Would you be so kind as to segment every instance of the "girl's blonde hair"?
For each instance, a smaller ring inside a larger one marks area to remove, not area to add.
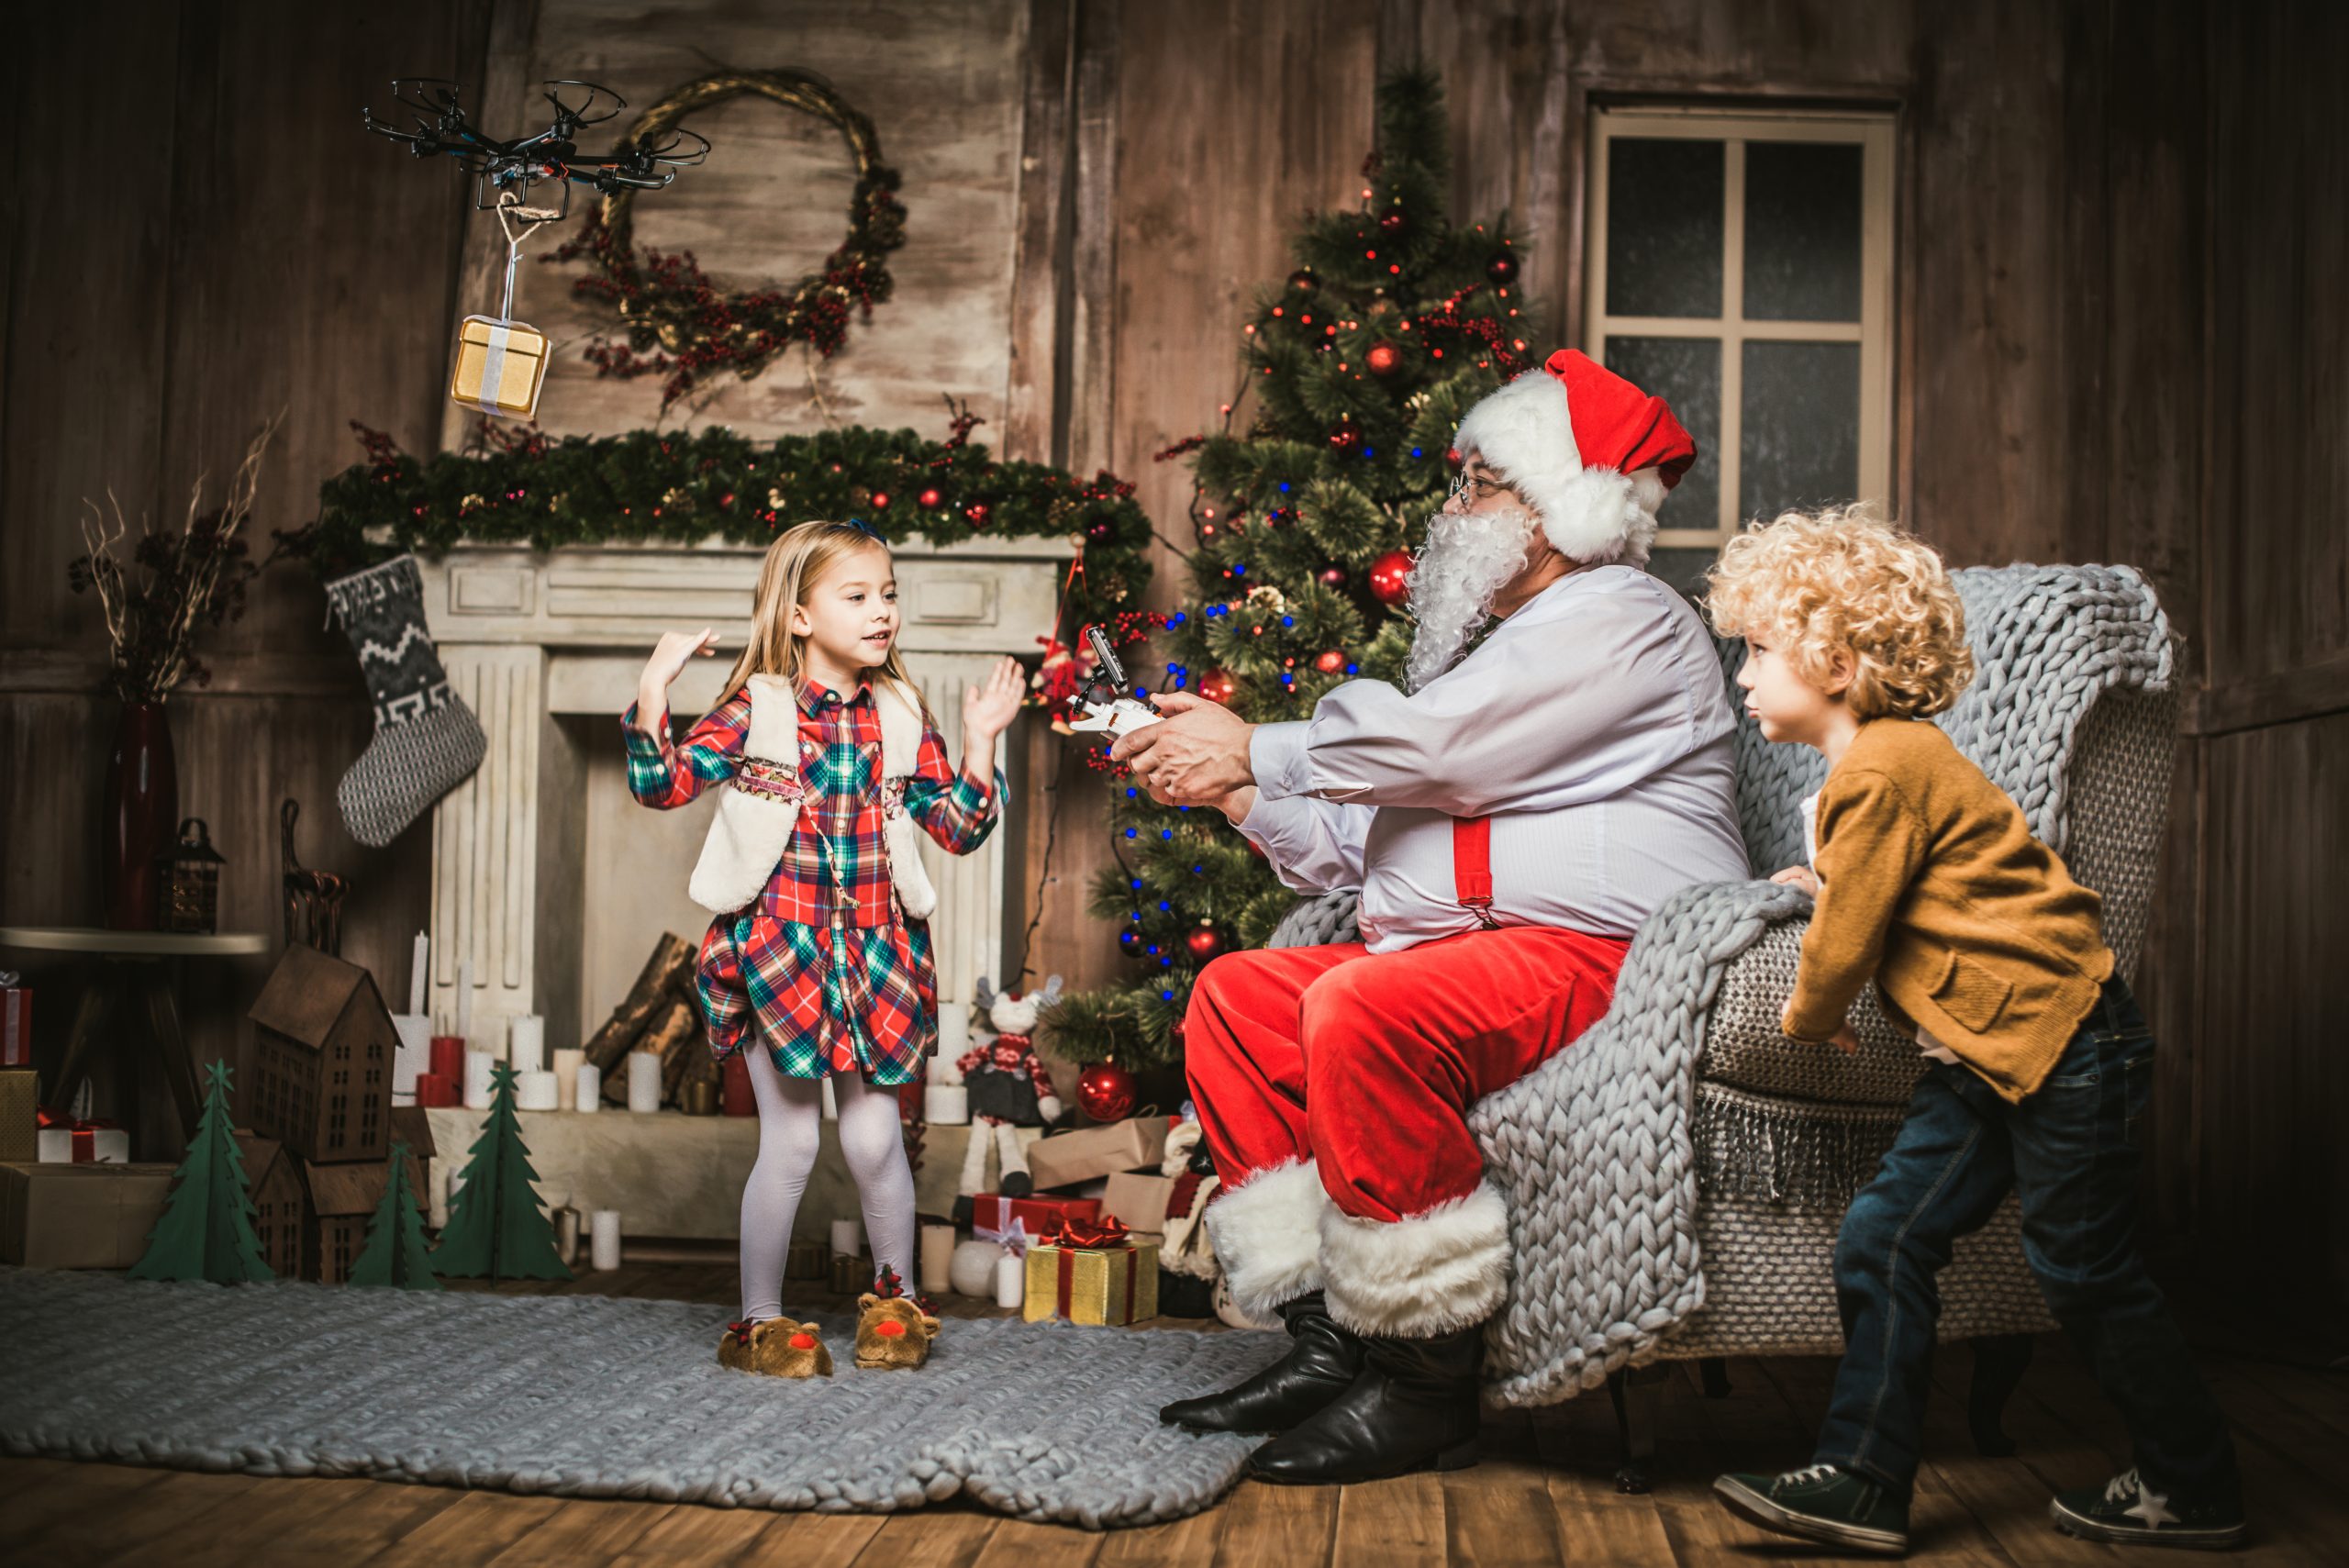
[[[1925,717],[1949,708],[1974,675],[1974,661],[1965,642],[1964,608],[1937,551],[1864,505],[1810,512],[1788,511],[1768,523],[1755,523],[1729,541],[1707,576],[1706,609],[1715,629],[1727,638],[1750,636],[1776,647],[1802,678],[1822,688],[1831,677],[1833,651],[1847,651],[1856,669],[1844,698],[1856,717]]]
[[[751,674],[784,676],[796,693],[807,682],[806,639],[790,630],[790,609],[806,603],[808,592],[835,567],[863,550],[891,554],[885,541],[854,524],[816,520],[795,525],[776,538],[763,558],[756,587],[751,635],[721,689],[720,704],[740,692]],[[935,728],[935,719],[903,660],[898,639],[893,639],[877,673],[896,683],[929,727]]]

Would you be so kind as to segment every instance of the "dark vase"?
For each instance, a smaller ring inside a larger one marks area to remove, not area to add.
[[[111,929],[150,930],[157,925],[157,855],[174,844],[179,816],[175,762],[165,706],[161,702],[124,703],[106,778],[102,817],[102,868],[106,923]]]

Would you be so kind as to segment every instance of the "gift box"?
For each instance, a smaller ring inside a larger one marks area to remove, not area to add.
[[[1105,1213],[1125,1223],[1132,1232],[1162,1233],[1181,1179],[1145,1173],[1118,1173],[1108,1177],[1101,1205]]]
[[[128,1163],[129,1159],[128,1132],[101,1119],[78,1120],[47,1109],[37,1109],[36,1159],[39,1163]]]
[[[32,992],[15,973],[0,973],[0,1069],[29,1068],[33,1065],[30,1013]]]
[[[1000,1243],[1011,1236],[1015,1224],[1023,1237],[1040,1236],[1061,1219],[1092,1222],[1102,1218],[1099,1200],[1041,1195],[1015,1199],[999,1194],[978,1194],[973,1200],[973,1228],[975,1238]]]
[[[37,1158],[37,1075],[29,1069],[0,1069],[0,1162],[34,1162]]]
[[[160,1218],[175,1169],[169,1163],[13,1162],[0,1165],[0,1262],[57,1268],[128,1268],[144,1253],[149,1236]]]
[[[1024,1318],[1028,1322],[1060,1317],[1083,1325],[1125,1326],[1157,1316],[1158,1248],[1155,1243],[1138,1240],[1114,1219],[1097,1222],[1062,1222],[1030,1247],[1026,1256]]]
[[[1157,1167],[1163,1162],[1169,1120],[1165,1116],[1132,1118],[1043,1138],[1027,1150],[1031,1178],[1038,1190],[1051,1190],[1116,1173]]]
[[[486,414],[527,419],[534,417],[547,365],[549,342],[544,334],[525,323],[471,315],[462,323],[450,390],[451,400]]]

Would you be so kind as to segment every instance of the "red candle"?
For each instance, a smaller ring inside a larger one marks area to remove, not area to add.
[[[460,1082],[456,1079],[435,1072],[417,1074],[416,1084],[417,1104],[420,1106],[453,1106],[460,1103]]]
[[[462,1036],[432,1036],[429,1041],[429,1071],[460,1085],[463,1081],[466,1041]]]

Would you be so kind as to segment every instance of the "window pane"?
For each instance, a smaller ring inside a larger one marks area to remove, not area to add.
[[[1606,310],[1609,315],[1719,318],[1721,312],[1724,195],[1724,152],[1721,141],[1620,138],[1609,140]]]
[[[1746,148],[1744,262],[1743,266],[1744,316],[1749,319],[1858,321],[1861,303],[1862,148],[1856,144],[1752,142]]]
[[[1657,512],[1660,528],[1715,529],[1719,527],[1719,451],[1720,423],[1721,346],[1719,339],[1609,336],[1605,344],[1605,366],[1653,395],[1663,397],[1697,443],[1698,456]]]
[[[1739,511],[1744,518],[1765,517],[1787,508],[1854,500],[1858,479],[1860,347],[1857,343],[1746,342],[1743,349]]]

